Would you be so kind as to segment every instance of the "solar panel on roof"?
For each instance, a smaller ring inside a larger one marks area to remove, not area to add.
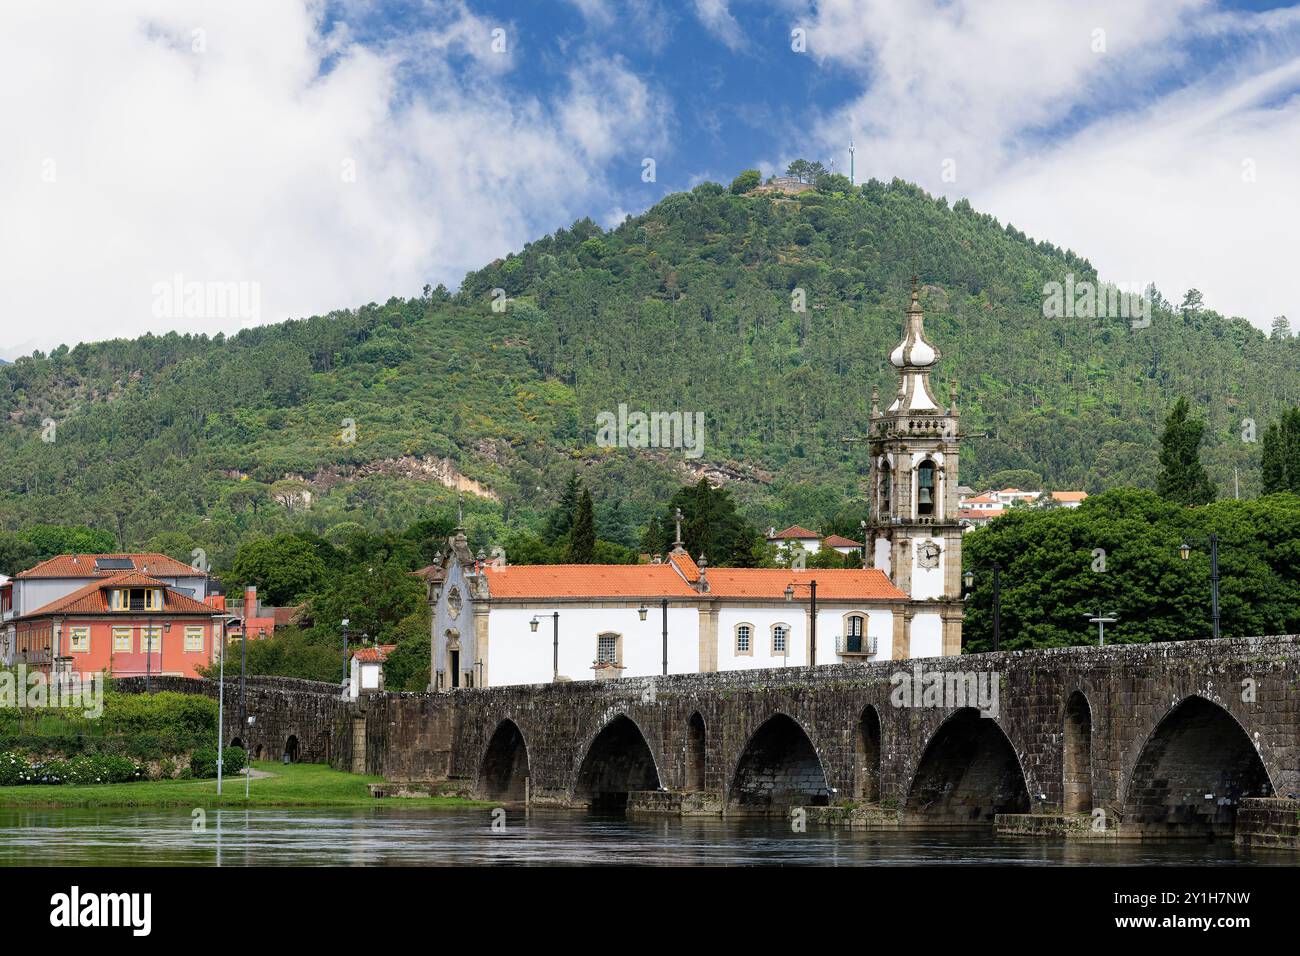
[[[97,558],[95,564],[96,570],[134,570],[134,562],[128,558]]]

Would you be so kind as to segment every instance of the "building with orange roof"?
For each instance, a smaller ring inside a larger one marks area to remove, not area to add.
[[[6,663],[23,663],[33,670],[86,675],[103,672],[114,676],[167,675],[195,677],[199,666],[210,664],[220,643],[226,616],[219,608],[138,569],[144,562],[113,571],[92,561],[88,582],[41,605],[16,614],[5,627],[3,650]],[[28,580],[68,580],[66,565],[53,574],[35,575]],[[175,567],[161,564],[162,572],[175,577]],[[115,556],[125,565],[127,556]]]
[[[801,526],[768,530],[769,543],[814,552],[825,546],[863,552],[866,566],[846,569],[712,568],[705,555],[690,556],[683,547],[679,511],[675,544],[669,554],[638,565],[513,565],[474,558],[461,528],[448,539],[446,556],[419,574],[427,582],[431,614],[432,690],[869,661],[958,654],[961,646],[961,530],[957,510],[958,419],[954,401],[946,410],[936,403],[927,378],[939,352],[924,339],[918,295],[914,288],[902,342],[890,356],[901,377],[899,395],[883,414],[875,397],[868,436],[873,475],[873,517],[864,542],[821,534]]]

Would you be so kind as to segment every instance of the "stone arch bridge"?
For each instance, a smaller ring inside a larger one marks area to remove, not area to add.
[[[242,724],[237,681],[227,681],[224,736],[263,758],[317,761],[402,782],[449,782],[488,800],[562,806],[623,806],[668,812],[779,813],[791,806],[829,805],[826,816],[873,807],[877,818],[898,825],[990,825],[998,814],[1036,826],[1104,812],[1110,832],[1126,835],[1183,830],[1196,835],[1232,833],[1242,801],[1255,797],[1294,798],[1282,807],[1266,800],[1271,841],[1300,848],[1295,796],[1300,790],[1300,636],[1281,636],[1149,645],[1066,648],[902,661],[437,692],[377,694],[348,702],[335,685],[279,678],[249,678]],[[152,688],[217,695],[214,682],[155,677]],[[143,681],[121,680],[118,689],[143,691]]]
[[[1066,648],[916,660],[453,691],[438,694],[379,694],[344,708],[355,732],[334,734],[341,743],[334,762],[401,780],[458,780],[483,799],[563,806],[633,806],[672,812],[783,812],[792,805],[873,806],[889,811],[900,825],[989,825],[999,813],[1049,818],[1105,811],[1109,823],[1128,832],[1231,833],[1241,799],[1293,795],[1300,790],[1300,637],[1284,636],[1148,645]]]

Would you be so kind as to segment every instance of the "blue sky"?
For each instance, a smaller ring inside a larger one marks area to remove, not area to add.
[[[858,179],[900,176],[1086,255],[1111,282],[1157,285],[1172,299],[1194,284],[1212,307],[1266,327],[1277,313],[1300,319],[1292,262],[1300,213],[1300,5],[1196,0],[769,0],[393,0],[373,4],[354,0],[122,0],[118,3],[13,1],[0,8],[0,87],[13,146],[0,152],[0,357],[83,339],[174,329],[216,332],[416,293],[426,281],[454,286],[467,271],[586,214],[606,227],[706,178],[727,183],[743,167],[775,172],[798,155],[848,168],[847,142],[855,141]],[[176,283],[242,283],[256,291],[253,310],[186,313],[159,307],[158,289]],[[646,158],[655,160],[655,182],[641,180]]]

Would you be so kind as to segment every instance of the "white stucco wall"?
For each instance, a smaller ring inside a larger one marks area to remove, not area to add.
[[[940,656],[942,652],[942,620],[938,610],[918,612],[914,615],[911,624],[910,657],[923,657]]]
[[[493,606],[488,623],[489,682],[492,686],[550,682],[553,675],[553,612],[559,611],[559,674],[574,680],[593,680],[598,634],[609,632],[622,635],[622,670],[616,674],[622,677],[654,676],[663,673],[662,607],[648,602],[647,620],[641,621],[636,607],[604,606],[581,606],[570,604]],[[699,613],[695,607],[669,606],[668,637],[669,674],[694,673],[699,670]],[[535,614],[539,619],[538,631],[532,632],[529,622]]]

